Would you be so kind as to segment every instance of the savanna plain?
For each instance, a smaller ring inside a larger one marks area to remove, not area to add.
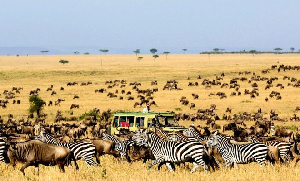
[[[208,109],[212,103],[216,105],[216,114],[222,117],[227,107],[232,109],[232,114],[239,114],[244,112],[255,113],[260,107],[265,117],[269,117],[270,110],[274,110],[283,121],[274,121],[277,127],[284,126],[293,129],[295,133],[300,125],[298,121],[289,121],[293,114],[299,114],[295,109],[300,103],[300,88],[289,86],[290,80],[283,79],[284,75],[300,79],[300,72],[296,70],[277,71],[277,69],[271,69],[272,65],[285,65],[298,66],[300,61],[300,54],[222,54],[174,55],[170,54],[167,58],[164,54],[155,59],[150,55],[137,55],[144,58],[139,61],[135,55],[55,55],[33,56],[0,56],[0,99],[4,99],[3,90],[10,90],[14,87],[22,87],[21,93],[16,95],[16,99],[20,100],[21,104],[8,103],[7,108],[0,108],[0,114],[5,121],[9,114],[13,114],[15,119],[27,118],[29,106],[29,92],[38,88],[42,91],[38,94],[45,102],[54,101],[60,98],[65,100],[57,106],[45,106],[43,110],[47,115],[46,123],[52,124],[59,109],[66,117],[70,116],[70,104],[79,104],[81,108],[73,110],[75,116],[79,117],[85,113],[95,108],[99,108],[100,112],[108,110],[140,111],[145,107],[133,106],[137,99],[137,94],[128,83],[135,82],[141,83],[140,89],[148,89],[159,88],[153,95],[156,105],[151,106],[152,111],[173,111],[177,113],[194,114],[199,109]],[[57,167],[48,167],[40,166],[40,176],[34,175],[34,167],[30,167],[25,170],[26,176],[22,175],[20,171],[21,163],[15,168],[0,162],[0,180],[7,180],[150,180],[300,180],[299,176],[300,166],[294,167],[293,163],[286,165],[268,165],[262,167],[255,163],[240,165],[238,169],[223,169],[212,172],[205,172],[199,167],[196,173],[191,174],[189,169],[192,165],[178,167],[175,172],[168,172],[165,167],[158,173],[156,165],[149,172],[146,165],[139,161],[133,163],[121,162],[111,156],[105,155],[100,157],[101,167],[87,167],[83,161],[79,161],[79,168],[78,172],[73,168],[66,168],[66,173],[61,173]],[[284,89],[275,86],[265,90],[266,81],[257,81],[259,92],[259,96],[252,98],[248,95],[244,95],[244,89],[252,90],[251,83],[239,81],[241,96],[229,96],[235,90],[228,88],[223,88],[219,85],[208,87],[201,85],[204,79],[212,80],[223,73],[225,75],[220,82],[229,84],[230,80],[236,77],[245,77],[249,80],[254,75],[270,78],[275,77],[279,79],[274,81],[274,85],[280,83],[284,85]],[[168,80],[178,80],[178,87],[183,90],[162,90]],[[126,80],[127,84],[124,88],[117,86],[108,88],[105,82],[111,80]],[[195,104],[195,109],[181,104],[180,100],[183,95],[191,102]],[[265,102],[271,91],[279,91],[282,98],[278,100],[271,98]],[[121,89],[131,92],[135,100],[127,100],[128,95],[121,95]],[[224,92],[228,97],[221,99],[217,96],[209,96],[209,93]],[[192,121],[179,121],[180,125],[189,126]],[[57,94],[51,95],[51,91],[45,91],[52,85]],[[95,93],[95,89],[106,88],[106,93]],[[107,96],[108,91],[115,93],[118,97],[111,98]],[[222,126],[229,121],[220,119],[216,122]],[[195,125],[205,125],[205,121],[195,121]],[[74,86],[67,86],[67,82],[79,82]],[[92,82],[92,85],[80,86],[82,82]],[[187,86],[191,82],[198,82],[199,86]],[[59,63],[60,60],[68,60],[70,63],[63,64]],[[246,121],[247,126],[253,125],[255,121]],[[199,99],[193,99],[192,94],[199,94]],[[150,85],[153,80],[157,80],[157,85]],[[80,99],[73,99],[74,95],[78,95]],[[125,97],[120,101],[119,96]],[[268,69],[267,73],[261,72]],[[251,72],[245,75],[244,72]],[[197,79],[200,74],[201,79]],[[64,90],[59,89],[64,86]]]

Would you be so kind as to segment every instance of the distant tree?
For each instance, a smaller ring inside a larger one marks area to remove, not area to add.
[[[67,60],[60,60],[59,63],[66,64],[64,63],[69,63],[69,61]]]
[[[151,51],[150,52],[153,54],[155,54],[157,51],[157,49],[153,48],[149,50]]]
[[[138,53],[139,54],[140,53],[140,49],[137,49],[133,51],[136,55],[136,57]]]
[[[254,57],[254,53],[255,54],[258,52],[255,50],[250,50],[249,53],[251,53]]]
[[[281,48],[278,47],[276,48],[273,49],[278,53],[282,50]]]
[[[99,51],[105,54],[106,55],[108,51],[109,53],[109,50],[107,49],[100,49]]]
[[[72,53],[76,54],[74,55],[77,55],[81,52],[76,51]]]
[[[216,53],[218,53],[220,49],[219,48],[215,48],[212,50]]]
[[[152,56],[154,57],[154,60],[160,56],[156,54]]]
[[[29,99],[30,105],[29,112],[32,113],[36,112],[39,117],[41,111],[43,108],[45,104],[45,100],[44,102],[40,97],[36,96],[30,96]]]
[[[166,51],[162,53],[166,55],[166,61],[167,59],[167,55],[171,53]]]
[[[50,51],[44,50],[40,51],[41,53],[45,55],[45,54],[49,52]]]
[[[185,55],[185,52],[188,50],[184,48],[185,49],[182,49]]]
[[[295,48],[293,47],[290,48],[291,52],[294,52]]]
[[[89,52],[85,52],[84,55],[89,55],[90,53]]]
[[[143,57],[139,57],[137,58],[139,61],[143,59]]]

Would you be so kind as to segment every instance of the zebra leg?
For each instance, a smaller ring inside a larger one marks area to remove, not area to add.
[[[155,160],[151,163],[148,165],[148,171],[150,171],[151,167],[155,165],[164,161],[163,159],[159,159]]]
[[[167,162],[166,165],[169,170],[169,171],[173,172],[174,170],[173,171],[173,167],[174,165],[174,169],[175,167],[174,163],[173,166],[170,162]]]
[[[195,162],[193,162],[194,167],[193,168],[190,172],[192,173],[195,172],[198,167],[198,164]],[[206,165],[205,164],[205,166],[206,166]]]

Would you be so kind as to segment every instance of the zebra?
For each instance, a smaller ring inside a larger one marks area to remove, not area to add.
[[[277,147],[279,151],[280,157],[284,159],[285,162],[289,162],[290,160],[290,155],[289,157],[290,153],[291,145],[293,145],[289,142],[287,142],[272,140],[274,141],[270,141],[264,142],[265,145],[270,146]],[[254,143],[258,143],[261,142],[253,137],[251,137],[250,136],[249,141]]]
[[[194,167],[190,172],[194,172],[200,164],[207,172],[208,168],[203,159],[203,155],[204,147],[202,143],[190,141],[188,142],[176,142],[161,140],[159,136],[147,130],[137,132],[134,138],[137,144],[140,146],[142,145],[150,148],[155,158],[153,162],[149,164],[148,169],[149,171],[153,165],[162,163],[163,162],[168,162],[172,163],[189,161],[192,159]],[[166,164],[169,170],[172,171],[170,164]]]
[[[9,163],[9,160],[7,156],[7,151],[8,145],[7,145],[5,140],[2,138],[0,138],[0,161],[5,163]]]
[[[268,147],[264,144],[260,143],[239,144],[232,144],[226,137],[222,135],[217,132],[215,132],[209,139],[206,143],[208,147],[212,147],[216,146],[222,157],[225,161],[225,167],[232,166],[233,164],[235,165],[239,163],[248,163],[254,160],[255,161],[259,163],[261,165],[265,165],[265,162],[268,151]]]
[[[103,133],[103,138],[101,139],[105,140],[109,140],[115,143],[114,150],[118,152],[120,152],[122,162],[123,160],[124,162],[124,158],[127,158],[127,151],[128,147],[134,144],[134,141],[130,140],[123,141],[119,141],[118,139],[111,135]]]
[[[168,135],[168,139],[171,141],[180,142],[190,141],[189,138],[190,137],[187,137],[180,133],[174,132],[176,133],[172,133],[169,137]]]
[[[100,165],[100,161],[97,155],[96,146],[89,142],[74,142],[70,143],[62,142],[57,142],[53,136],[43,131],[41,131],[39,135],[35,138],[38,140],[44,142],[48,144],[52,144],[58,146],[62,146],[67,148],[71,150],[70,151],[74,153],[75,159],[78,160],[82,158],[84,158],[85,162],[87,166],[96,166]],[[78,166],[76,162],[75,161],[76,169],[78,169]],[[94,162],[93,157],[97,158],[96,159],[96,162]]]
[[[203,141],[204,139],[200,132],[193,126],[190,126],[190,127],[184,130],[183,133],[184,136],[189,137],[187,138],[191,141]]]

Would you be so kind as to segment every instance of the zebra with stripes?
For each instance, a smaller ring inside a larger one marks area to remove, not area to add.
[[[176,133],[171,133],[173,134],[169,135],[168,139],[171,141],[179,142],[183,142],[190,141],[189,138],[190,137],[187,137],[180,133],[174,132]]]
[[[48,144],[52,144],[58,146],[66,147],[66,148],[70,149],[70,151],[74,153],[75,159],[78,160],[82,158],[84,158],[85,162],[87,166],[98,166],[100,163],[100,161],[97,155],[96,146],[89,142],[74,142],[70,143],[62,142],[57,142],[53,136],[43,131],[41,131],[39,135],[35,138],[38,140],[44,142]],[[76,162],[75,161],[76,169],[78,169],[78,166]],[[95,157],[96,158],[96,162],[92,159]]]
[[[124,158],[127,158],[127,151],[128,147],[134,144],[134,141],[130,140],[122,141],[119,140],[113,136],[105,133],[103,133],[103,135],[102,139],[105,140],[109,140],[115,143],[114,150],[114,151],[119,152],[121,156],[121,160],[124,161]]]
[[[217,132],[214,132],[209,139],[206,143],[208,147],[212,147],[216,146],[222,157],[225,161],[225,167],[226,167],[234,165],[241,163],[248,163],[252,161],[256,161],[257,162],[261,165],[265,164],[265,162],[267,155],[268,151],[268,147],[264,144],[260,143],[238,144],[232,144],[226,137],[222,135]]]
[[[268,146],[272,146],[278,148],[279,152],[281,158],[284,159],[285,162],[289,162],[290,158],[290,151],[292,144],[290,142],[286,142],[274,140],[271,141],[264,142],[264,144]],[[260,141],[253,137],[249,137],[249,141],[255,143],[259,143]]]
[[[0,161],[5,163],[9,163],[9,160],[7,156],[7,151],[8,145],[7,145],[5,140],[2,138],[0,138]]]
[[[188,142],[175,142],[163,140],[158,136],[154,133],[147,130],[142,130],[144,131],[139,131],[135,134],[134,138],[138,146],[145,146],[150,148],[155,158],[153,162],[149,164],[148,169],[149,171],[153,165],[159,164],[163,162],[172,163],[180,162],[184,162],[192,160],[194,166],[191,172],[195,172],[195,171],[200,164],[207,172],[208,168],[203,159],[203,155],[204,147],[202,143],[190,141]],[[168,166],[171,164],[166,164],[170,171],[173,169]]]

